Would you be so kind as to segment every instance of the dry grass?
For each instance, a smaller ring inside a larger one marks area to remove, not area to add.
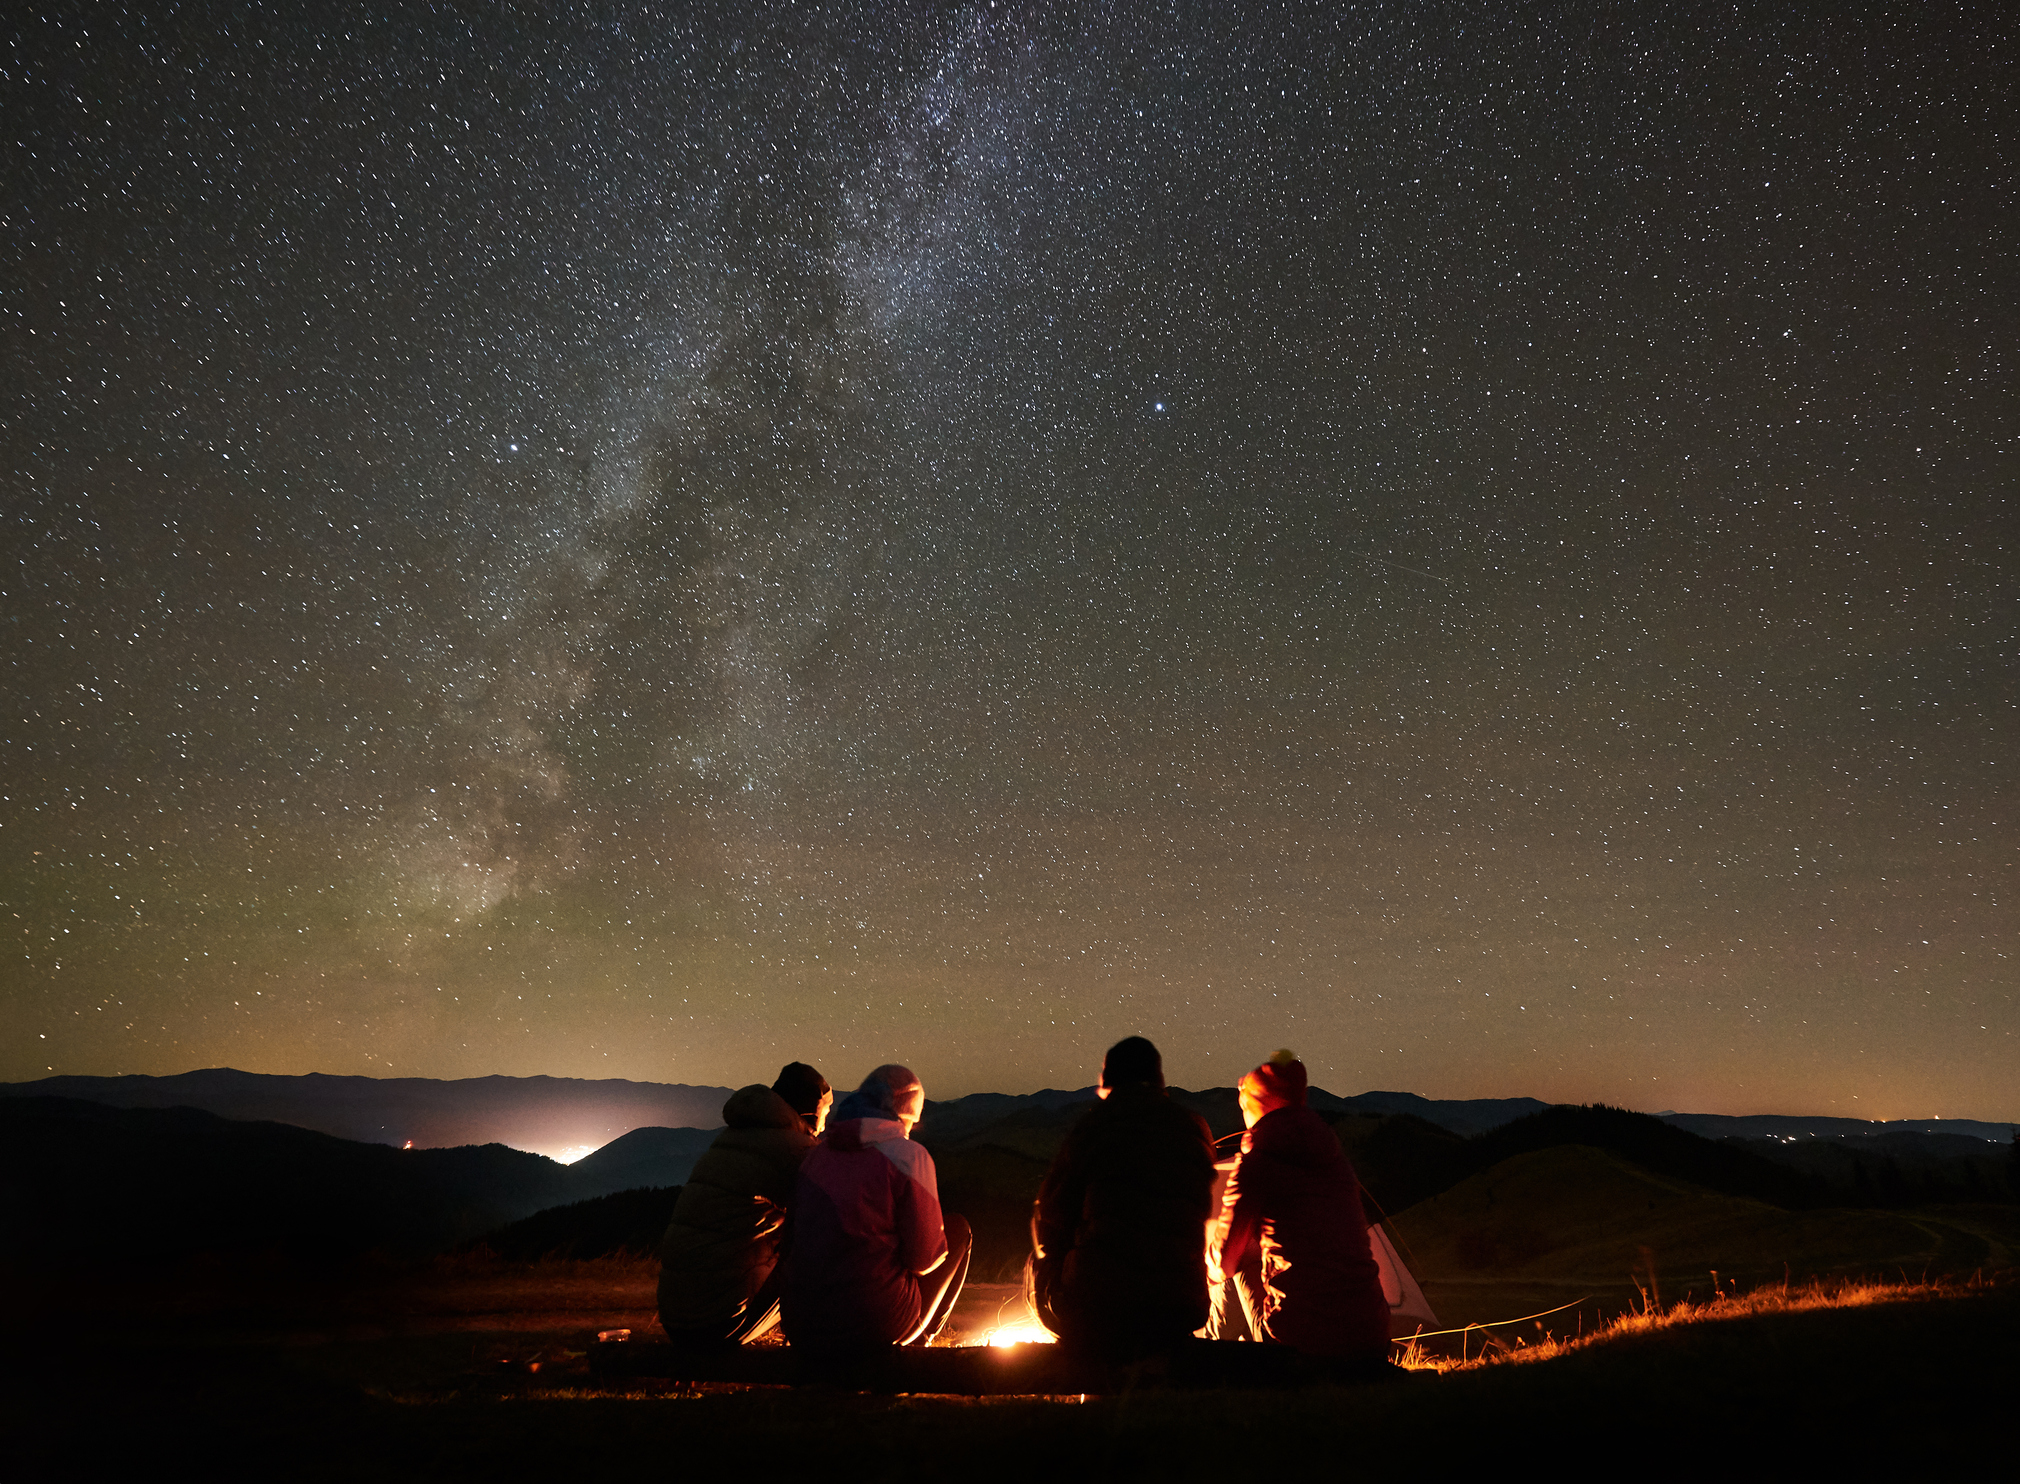
[[[1184,1390],[1144,1386],[1105,1396],[967,1398],[862,1394],[836,1387],[732,1387],[591,1377],[583,1343],[641,1276],[619,1266],[534,1273],[514,1300],[506,1277],[476,1265],[458,1272],[393,1270],[357,1289],[197,1313],[191,1323],[65,1323],[22,1332],[13,1352],[22,1376],[0,1392],[0,1420],[13,1478],[74,1476],[83,1445],[94,1473],[156,1471],[162,1456],[214,1457],[221,1443],[294,1481],[497,1479],[664,1473],[735,1476],[758,1458],[839,1459],[855,1472],[904,1472],[924,1458],[967,1481],[1218,1477],[1253,1470],[1257,1456],[1338,1458],[1371,1475],[1506,1473],[1512,1440],[1579,1458],[1635,1457],[1653,1477],[1745,1472],[1966,1478],[2007,1447],[2020,1313],[2020,1272],[1989,1283],[1837,1281],[1765,1286],[1665,1308],[1654,1298],[1597,1332],[1553,1338],[1535,1323],[1498,1327],[1483,1362],[1479,1328],[1464,1337],[1468,1357],[1399,1384]],[[536,1306],[519,1312],[469,1313],[508,1300]]]
[[[1736,1282],[1721,1282],[1713,1271],[1714,1293],[1710,1298],[1665,1304],[1645,1288],[1636,1307],[1593,1329],[1560,1336],[1545,1327],[1542,1316],[1491,1326],[1472,1326],[1458,1332],[1459,1356],[1440,1354],[1423,1342],[1433,1336],[1415,1338],[1397,1354],[1398,1363],[1409,1369],[1445,1373],[1548,1360],[1583,1349],[1682,1326],[1709,1324],[1752,1317],[1832,1309],[1847,1309],[1957,1297],[1995,1285],[2012,1286],[2013,1274],[1932,1279],[1814,1278],[1803,1284],[1764,1285],[1742,1292]],[[1522,1333],[1523,1327],[1533,1327],[1535,1337]]]

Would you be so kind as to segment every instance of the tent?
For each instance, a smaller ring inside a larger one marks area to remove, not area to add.
[[[1390,1333],[1392,1338],[1404,1337],[1421,1329],[1438,1328],[1438,1320],[1417,1282],[1390,1239],[1385,1224],[1377,1223],[1369,1226],[1370,1247],[1379,1269],[1383,1291],[1391,1310]]]

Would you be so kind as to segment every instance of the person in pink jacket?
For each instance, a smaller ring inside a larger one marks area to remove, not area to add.
[[[945,1327],[966,1277],[972,1248],[971,1230],[961,1216],[942,1216],[933,1158],[909,1137],[923,1110],[924,1096],[918,1077],[902,1065],[880,1066],[835,1109],[827,1128],[800,1166],[790,1212],[783,1326],[792,1344],[817,1350],[842,1351],[928,1343]]]
[[[1228,1181],[1210,1248],[1209,1286],[1220,1295],[1222,1273],[1233,1276],[1252,1335],[1317,1356],[1377,1364],[1388,1360],[1390,1313],[1371,1248],[1357,1178],[1333,1130],[1306,1104],[1306,1068],[1288,1051],[1281,1051],[1243,1077],[1237,1090],[1248,1131],[1243,1138],[1241,1159]]]

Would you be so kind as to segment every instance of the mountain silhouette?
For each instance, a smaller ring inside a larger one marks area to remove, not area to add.
[[[631,1126],[571,1166],[498,1142],[403,1149],[267,1119],[232,1118],[194,1107],[117,1106],[74,1098],[25,1095],[19,1086],[0,1097],[0,1130],[11,1156],[0,1172],[0,1253],[44,1261],[144,1260],[202,1252],[260,1252],[322,1257],[376,1250],[417,1254],[441,1250],[563,1208],[582,1208],[523,1229],[507,1240],[513,1251],[629,1250],[717,1134],[715,1127]],[[1601,1107],[1546,1106],[1527,1099],[1473,1100],[1451,1106],[1399,1093],[1342,1098],[1314,1089],[1310,1101],[1329,1120],[1357,1166],[1374,1215],[1395,1215],[1511,1158],[1574,1145],[1603,1151],[1652,1174],[1785,1210],[2011,1199],[2011,1146],[1946,1129],[1940,1134],[1854,1123],[1855,1133],[1710,1140],[1666,1118]],[[1094,1101],[1092,1089],[964,1098],[929,1105],[917,1136],[934,1154],[947,1208],[967,1213],[977,1233],[977,1272],[1010,1277],[1022,1262],[1030,1203],[1061,1139]],[[48,1079],[69,1084],[111,1085],[135,1100],[194,1092],[243,1107],[304,1090],[359,1119],[375,1117],[364,1099],[384,1093],[392,1106],[416,1107],[432,1097],[448,1116],[523,1115],[581,1094],[631,1114],[677,1095],[715,1115],[726,1090],[508,1077],[433,1084],[422,1079],[266,1078],[226,1071],[173,1078]],[[1234,1089],[1171,1090],[1222,1135],[1242,1127]]]
[[[0,1136],[13,1153],[0,1172],[0,1251],[40,1260],[119,1258],[139,1262],[197,1252],[253,1252],[322,1257],[379,1249],[424,1253],[575,1197],[577,1190],[566,1165],[501,1145],[404,1151],[271,1122],[230,1120],[196,1109],[122,1109],[73,1099],[23,1098],[0,1101]]]
[[[594,1184],[613,1192],[640,1188],[661,1189],[684,1184],[696,1160],[704,1153],[720,1131],[715,1129],[653,1127],[635,1129],[570,1165],[571,1176],[586,1189]]]
[[[325,1075],[281,1076],[222,1068],[165,1076],[62,1076],[0,1086],[0,1098],[58,1096],[129,1108],[195,1107],[227,1118],[285,1123],[360,1142],[433,1148],[495,1143],[554,1156],[598,1148],[640,1126],[718,1128],[730,1088],[534,1076],[450,1080]]]

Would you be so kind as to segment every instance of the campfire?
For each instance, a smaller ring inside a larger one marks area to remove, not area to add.
[[[983,1338],[983,1343],[991,1347],[1009,1347],[1028,1343],[1047,1344],[1054,1343],[1055,1337],[1034,1319],[1027,1316],[1013,1322],[999,1325],[985,1332]]]

